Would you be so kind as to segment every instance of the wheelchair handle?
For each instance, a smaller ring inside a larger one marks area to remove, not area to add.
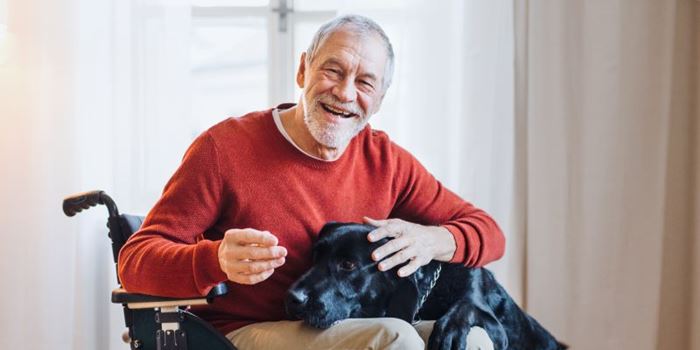
[[[71,217],[85,209],[88,209],[97,205],[106,205],[109,213],[109,217],[118,217],[119,215],[116,205],[112,199],[103,191],[98,190],[75,194],[67,197],[63,201],[63,211],[67,216]]]

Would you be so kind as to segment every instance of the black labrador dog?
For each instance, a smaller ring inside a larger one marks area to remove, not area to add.
[[[306,324],[318,328],[325,329],[346,318],[396,317],[411,323],[419,319],[436,320],[428,345],[428,349],[466,349],[466,336],[471,328],[477,326],[486,330],[496,349],[551,350],[566,349],[566,345],[561,344],[530,316],[521,310],[489,271],[483,268],[467,268],[454,264],[432,262],[405,278],[398,277],[395,270],[380,272],[369,254],[389,239],[371,243],[365,238],[375,227],[368,225],[348,223],[329,223],[323,227],[313,248],[313,266],[289,288],[285,301],[286,311],[291,318],[303,320]]]

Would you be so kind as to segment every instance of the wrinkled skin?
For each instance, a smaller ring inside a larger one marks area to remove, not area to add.
[[[393,317],[410,322],[416,319],[437,320],[428,343],[430,349],[441,350],[466,349],[467,334],[473,326],[484,328],[493,342],[495,349],[523,349],[552,350],[565,349],[565,345],[560,344],[539,324],[517,306],[488,270],[481,268],[467,268],[458,265],[433,262],[422,267],[412,275],[404,278],[398,277],[395,270],[380,272],[370,257],[370,253],[387,241],[368,243],[367,234],[375,228],[371,225],[331,223],[324,226],[313,249],[313,266],[290,287],[284,304],[290,317],[302,320],[310,326],[323,329],[331,327],[335,322],[348,318]],[[442,267],[439,279],[423,304],[419,301],[430,289],[431,281],[438,267]]]

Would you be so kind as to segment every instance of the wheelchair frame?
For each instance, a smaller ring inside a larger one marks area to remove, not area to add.
[[[194,296],[190,298],[170,298],[130,293],[120,287],[112,291],[111,302],[123,305],[125,324],[128,329],[128,338],[123,339],[129,343],[132,350],[236,350],[232,343],[211,325],[186,309],[190,306],[211,303],[214,298],[225,295],[228,291],[225,283],[220,283],[205,296]],[[63,201],[63,212],[70,217],[84,210],[99,205],[106,205],[108,212],[108,236],[111,240],[113,257],[116,267],[120,250],[130,236],[139,229],[143,221],[143,216],[120,214],[114,200],[103,191],[96,190],[67,196]],[[121,284],[117,275],[117,282]]]

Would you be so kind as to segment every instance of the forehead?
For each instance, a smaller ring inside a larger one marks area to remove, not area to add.
[[[319,65],[330,62],[335,62],[345,66],[349,69],[358,70],[364,73],[369,73],[379,77],[383,76],[384,69],[388,59],[387,50],[382,40],[376,33],[355,31],[350,27],[343,27],[328,35],[322,42],[314,59],[314,63]]]

